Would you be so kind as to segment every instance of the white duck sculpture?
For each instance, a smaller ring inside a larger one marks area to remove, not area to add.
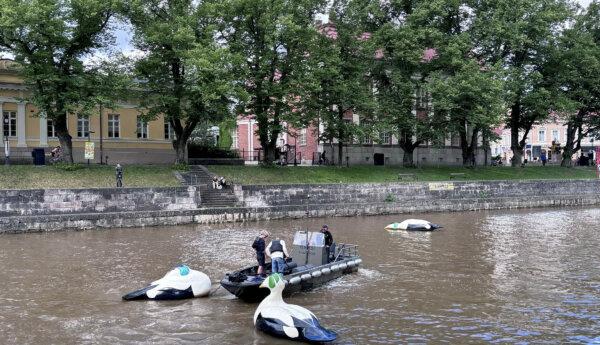
[[[419,219],[407,219],[402,222],[398,223],[391,223],[384,228],[387,230],[405,230],[426,231],[430,231],[438,229],[443,227],[441,225],[435,224],[425,220]]]
[[[275,273],[264,280],[260,287],[270,289],[270,293],[259,305],[254,314],[254,323],[256,328],[264,332],[278,337],[309,342],[329,342],[337,339],[337,334],[322,327],[314,314],[308,310],[302,307],[285,303],[282,298],[282,293],[285,287],[285,281],[281,274]]]
[[[209,294],[211,286],[210,278],[206,274],[191,269],[185,265],[180,265],[167,273],[164,277],[151,283],[146,287],[129,293],[123,296],[123,300],[140,300],[144,299],[165,300],[173,300],[197,297],[206,296]]]

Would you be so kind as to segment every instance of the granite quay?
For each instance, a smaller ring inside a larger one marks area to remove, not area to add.
[[[275,185],[257,185],[233,186],[237,201],[233,206],[225,207],[203,203],[202,194],[207,189],[198,187],[153,188],[29,190],[0,190],[0,233],[48,231],[72,229],[76,230],[98,228],[153,226],[198,223],[202,224],[306,217],[374,215],[419,212],[458,211],[564,206],[600,205],[600,180],[540,180],[536,181],[479,181],[367,184]]]

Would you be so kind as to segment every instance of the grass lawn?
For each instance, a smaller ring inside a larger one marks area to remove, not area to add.
[[[116,186],[115,171],[114,166],[105,166],[93,165],[89,167],[82,165],[80,170],[69,171],[53,166],[12,165],[10,166],[0,166],[0,189],[77,188],[112,187]],[[173,174],[173,168],[169,166],[145,166],[125,165],[123,176],[124,187],[181,186]]]
[[[444,181],[451,180],[451,173],[464,173],[464,176],[456,176],[453,180],[507,180],[530,179],[587,179],[596,178],[595,168],[564,168],[557,166],[534,166],[522,168],[500,167],[481,167],[473,169],[458,167],[428,167],[411,169],[399,167],[381,166],[358,166],[346,168],[317,166],[313,167],[297,167],[289,166],[285,167],[239,166],[207,166],[210,171],[238,184],[274,184],[317,183],[349,183],[372,182],[398,182],[398,174],[414,174],[418,181]],[[401,182],[411,182],[409,179]]]

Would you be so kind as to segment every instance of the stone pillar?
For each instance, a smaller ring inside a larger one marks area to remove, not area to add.
[[[4,142],[3,144],[4,136],[4,124],[3,107],[3,103],[4,102],[0,101],[0,143],[3,148],[4,146]]]
[[[26,103],[24,102],[19,102],[17,109],[17,147],[27,147],[26,140],[26,122],[25,115],[26,117],[25,108]]]
[[[48,146],[47,127],[47,119],[45,115],[46,114],[41,113],[39,119],[39,127],[40,125],[39,134],[39,143],[40,147],[46,147]]]

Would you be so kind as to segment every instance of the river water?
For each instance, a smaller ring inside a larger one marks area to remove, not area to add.
[[[382,229],[386,224],[404,219],[406,215],[277,221],[236,224],[10,235],[0,237],[0,344],[284,344],[288,343],[253,330],[252,318],[256,305],[240,302],[220,287],[212,297],[172,302],[166,301],[122,302],[121,295],[160,277],[177,264],[182,262],[207,273],[215,283],[228,271],[254,262],[251,242],[261,228],[290,241],[295,229],[308,227],[316,230],[326,222],[337,241],[359,244],[364,263],[360,270],[311,292],[294,295],[287,302],[303,306],[314,312],[325,326],[339,333],[338,344],[473,343],[517,343],[521,344],[600,343],[600,209],[564,209],[454,213],[436,213],[415,216],[445,225],[444,229],[431,233],[408,232],[390,233]]]

